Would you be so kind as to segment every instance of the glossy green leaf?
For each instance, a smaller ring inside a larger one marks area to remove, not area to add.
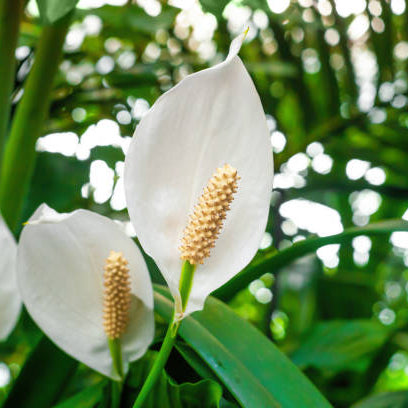
[[[387,340],[392,332],[386,327],[377,322],[368,320],[355,320],[351,321],[336,321],[324,322],[317,324],[307,338],[303,341],[301,345],[292,355],[292,360],[298,365],[302,367],[312,366],[321,369],[325,369],[335,371],[340,371],[346,369],[358,369],[361,364],[365,365],[365,358],[370,356],[381,348]]]
[[[366,235],[370,236],[388,234],[397,231],[408,231],[408,222],[401,219],[393,219],[385,221],[373,223],[363,227],[357,227],[349,228],[338,234],[325,237],[313,237],[296,243],[278,252],[276,251],[266,252],[253,261],[250,266],[246,268],[225,285],[215,292],[215,297],[225,300],[229,299],[240,290],[244,289],[251,282],[267,272],[275,272],[281,268],[289,264],[295,260],[315,251],[319,248],[326,245],[349,242],[351,238],[361,235]]]
[[[180,335],[191,347],[208,365],[231,393],[243,407],[311,407],[315,408],[324,407],[330,407],[329,403],[299,370],[276,346],[249,323],[238,316],[228,306],[213,298],[209,298],[203,311],[195,313],[184,319],[179,331]],[[156,286],[155,297],[155,311],[166,320],[172,319],[172,303],[169,299],[169,291],[163,287]]]
[[[178,351],[181,355],[187,362],[197,373],[199,375],[203,378],[209,378],[217,380],[217,377],[208,365],[190,346],[183,342],[178,341],[175,346]]]
[[[222,388],[218,383],[212,380],[203,380],[196,383],[184,383],[179,385],[172,381],[164,371],[149,395],[144,406],[146,408],[219,408],[222,395]],[[140,390],[151,368],[158,353],[150,350],[141,360],[131,365],[126,385],[124,400],[134,401],[135,397]]]
[[[352,408],[404,408],[408,407],[408,391],[399,391],[393,392],[383,393],[368,397],[363,400],[352,406]]]
[[[55,22],[63,17],[73,10],[76,6],[79,0],[57,0],[59,1],[51,0],[37,0],[38,7],[42,21],[46,24],[51,24]]]
[[[73,374],[77,366],[77,362],[60,350],[44,336],[28,358],[16,380],[2,408],[30,407],[41,408],[48,408],[54,404],[57,400],[68,380]]]

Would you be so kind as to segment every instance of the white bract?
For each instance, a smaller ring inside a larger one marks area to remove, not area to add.
[[[208,259],[196,268],[186,314],[203,308],[206,297],[229,280],[249,263],[257,251],[265,229],[269,209],[273,175],[272,153],[269,133],[261,102],[253,83],[241,60],[237,55],[243,40],[243,34],[232,42],[229,54],[225,61],[213,67],[188,76],[176,86],[159,98],[137,127],[125,161],[125,187],[128,210],[137,235],[143,248],[156,262],[167,282],[178,307],[180,303],[179,283],[181,264],[179,247],[189,216],[216,168],[228,164],[236,169],[240,178],[237,192],[226,217],[223,229]]]
[[[16,274],[16,263],[17,245],[12,235],[4,221],[0,215],[0,248],[1,252],[0,261],[0,341],[5,340],[14,328],[21,310],[21,300],[17,285]]]
[[[61,215],[43,204],[38,208],[22,232],[18,251],[17,272],[19,285],[23,301],[35,322],[52,341],[68,354],[99,372],[114,379],[119,380],[112,367],[112,361],[103,324],[104,291],[103,280],[105,261],[111,251],[122,252],[127,261],[130,272],[131,304],[128,327],[121,339],[125,374],[130,362],[139,358],[145,353],[154,336],[153,299],[152,285],[145,262],[137,246],[119,227],[114,221],[90,211],[80,210]]]

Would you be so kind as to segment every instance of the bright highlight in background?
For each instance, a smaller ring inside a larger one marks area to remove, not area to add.
[[[299,228],[306,230],[312,233],[316,233],[320,236],[327,236],[336,234],[342,232],[343,228],[339,213],[335,210],[322,204],[303,199],[295,199],[283,203],[280,208],[280,213],[283,217],[288,218]]]
[[[268,5],[271,11],[278,14],[282,13],[288,8],[290,4],[290,0],[267,0]]]

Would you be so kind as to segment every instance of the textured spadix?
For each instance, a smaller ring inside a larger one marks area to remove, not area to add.
[[[210,255],[196,270],[186,313],[202,309],[206,296],[225,283],[249,263],[256,252],[265,229],[268,215],[273,174],[270,139],[265,117],[260,100],[253,83],[241,60],[237,55],[243,39],[242,35],[233,41],[227,59],[220,64],[187,77],[172,89],[160,97],[140,122],[130,145],[125,164],[125,187],[128,210],[140,242],[148,254],[153,257],[164,276],[175,299],[177,305],[181,305],[178,287],[182,262],[178,248],[182,245],[183,233],[198,201],[215,170],[227,163],[236,169],[240,178],[238,189]]]
[[[21,308],[21,300],[17,285],[16,272],[16,261],[17,245],[11,233],[0,215],[0,341],[6,339],[16,324]]]
[[[90,367],[111,378],[119,379],[113,371],[107,336],[104,329],[104,311],[105,304],[104,268],[111,251],[121,252],[128,263],[129,275],[130,303],[128,323],[121,338],[125,373],[130,362],[142,356],[147,349],[153,337],[154,327],[152,285],[143,257],[134,242],[122,232],[118,225],[110,219],[89,211],[81,210],[66,214],[59,214],[43,204],[29,220],[22,233],[19,244],[17,265],[18,281],[23,301],[34,320],[49,338],[67,353]]]
[[[218,169],[210,180],[199,200],[198,204],[194,208],[194,212],[190,217],[189,223],[183,233],[182,244],[179,249],[181,253],[181,259],[189,261],[192,264],[203,264],[205,259],[210,256],[210,251],[214,246],[222,227],[234,195],[237,189],[237,181],[238,179],[237,170],[227,164]]]
[[[116,339],[121,337],[125,333],[129,320],[129,312],[131,304],[130,279],[128,263],[121,252],[112,251],[106,261],[104,276],[104,326],[105,332],[110,339]]]

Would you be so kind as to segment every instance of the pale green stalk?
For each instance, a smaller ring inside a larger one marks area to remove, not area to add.
[[[147,378],[132,408],[142,408],[149,394],[161,375],[175,342],[178,330],[181,322],[173,318],[169,325],[159,353]],[[187,260],[183,263],[179,288],[182,301],[182,308],[184,313],[191,290],[195,269],[195,265],[190,264]]]
[[[111,408],[120,408],[120,403],[122,390],[124,377],[123,365],[121,344],[120,339],[108,339],[109,347],[113,363],[113,367],[115,372],[121,379],[118,381],[111,380]]]
[[[10,134],[5,147],[1,171],[0,188],[0,210],[4,218],[12,230],[16,228],[20,220],[24,199],[29,186],[34,167],[36,154],[35,149],[35,144],[43,129],[48,114],[54,78],[58,70],[59,63],[62,53],[62,48],[69,24],[70,15],[49,26],[44,27],[35,51],[34,63],[24,86],[24,93],[13,118]],[[16,0],[6,0],[11,3]]]
[[[19,30],[19,26],[23,10],[23,6],[24,0],[0,0],[0,90],[0,169],[4,147],[7,135],[8,126],[11,107],[11,94],[13,89],[15,70],[15,51],[17,44]]]

